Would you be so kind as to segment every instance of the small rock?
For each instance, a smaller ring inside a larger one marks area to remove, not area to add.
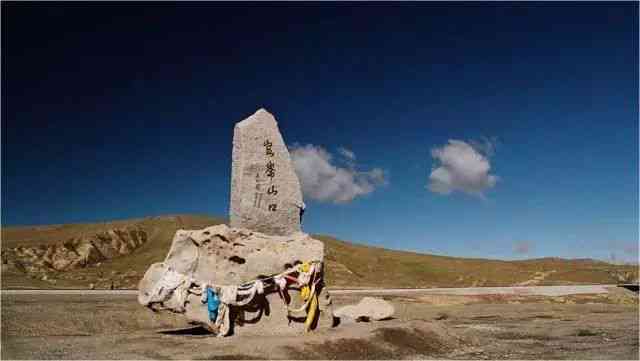
[[[370,297],[364,297],[357,305],[348,305],[337,309],[334,313],[336,317],[358,320],[370,319],[371,320],[381,320],[389,318],[394,314],[394,309],[393,305],[383,299]]]
[[[437,320],[445,320],[449,318],[449,315],[447,313],[441,312],[439,313],[438,313],[434,319]]]

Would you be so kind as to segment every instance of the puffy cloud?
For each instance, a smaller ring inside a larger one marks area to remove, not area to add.
[[[610,240],[606,242],[607,244],[607,249],[611,251],[618,251],[622,253],[630,255],[634,255],[638,254],[639,250],[639,246],[638,242],[634,242],[615,240]]]
[[[478,140],[472,140],[468,142],[473,148],[481,153],[488,157],[494,156],[498,142],[496,137],[492,137],[490,138],[486,137],[482,137]]]
[[[343,147],[339,147],[338,150],[339,153],[346,158],[352,161],[355,161],[356,157],[354,152],[348,149]]]
[[[638,256],[639,251],[639,247],[638,243],[628,243],[623,246],[623,250],[625,254],[630,255],[637,258]]]
[[[611,240],[607,242],[608,244],[607,250],[609,251],[609,261],[614,263],[617,262],[621,262],[623,263],[628,262],[637,263],[639,260],[639,246],[638,242],[633,242],[615,241]]]
[[[493,143],[487,140],[482,146],[476,144],[475,148],[470,144],[466,142],[458,140],[449,140],[448,144],[441,147],[432,148],[431,155],[435,160],[437,166],[434,167],[429,177],[427,188],[433,192],[441,194],[449,194],[454,191],[461,191],[466,193],[483,197],[483,192],[487,189],[494,187],[499,179],[498,176],[490,174],[491,165],[489,159],[495,149]]]
[[[515,253],[520,254],[527,254],[531,251],[532,247],[532,246],[531,242],[527,241],[519,241],[514,244],[514,245],[513,249]]]
[[[324,202],[343,203],[349,202],[357,197],[371,193],[379,186],[386,184],[386,174],[381,168],[374,168],[368,171],[357,171],[354,161],[356,158],[353,152],[345,148],[338,149],[341,158],[337,160],[346,163],[345,168],[334,164],[333,156],[322,147],[309,144],[304,146],[294,145],[290,151],[295,170],[300,180],[304,195],[313,199]]]

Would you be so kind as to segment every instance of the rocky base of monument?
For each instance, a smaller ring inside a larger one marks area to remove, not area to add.
[[[249,334],[272,335],[299,333],[320,328],[335,326],[330,295],[323,285],[324,244],[301,232],[288,236],[272,236],[245,229],[231,228],[225,225],[217,225],[199,230],[180,230],[176,232],[169,252],[164,262],[151,265],[139,285],[138,303],[155,311],[166,311],[183,314],[190,323],[201,325],[216,335]]]

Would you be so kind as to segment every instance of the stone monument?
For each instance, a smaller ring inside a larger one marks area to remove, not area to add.
[[[261,108],[248,118],[236,124],[234,131],[232,159],[232,167],[230,213],[230,226],[234,228],[246,228],[270,235],[286,236],[300,231],[301,214],[304,208],[299,180],[294,170],[289,153],[281,135],[276,121],[272,114]]]
[[[219,336],[235,334],[252,334],[256,335],[297,333],[321,327],[333,327],[334,321],[331,300],[323,282],[324,244],[301,231],[300,220],[304,207],[300,184],[274,117],[261,108],[253,115],[237,124],[234,131],[230,215],[230,225],[217,225],[198,230],[178,230],[174,236],[171,247],[164,261],[151,265],[140,282],[138,298],[139,303],[155,311],[166,310],[183,314],[190,323],[199,324]]]

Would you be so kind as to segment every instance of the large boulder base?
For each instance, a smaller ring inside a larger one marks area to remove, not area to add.
[[[169,252],[164,262],[153,264],[147,271],[140,283],[138,301],[145,306],[149,305],[151,290],[163,276],[168,268],[202,282],[213,285],[239,285],[256,279],[260,276],[267,276],[280,273],[298,261],[324,261],[324,244],[301,232],[286,237],[272,236],[245,229],[231,228],[225,225],[216,225],[200,230],[180,230],[176,232]],[[289,322],[285,304],[278,292],[273,292],[246,307],[238,308],[232,307],[232,319],[237,319],[233,326],[233,334],[269,334],[273,335],[303,332],[303,318]],[[196,294],[189,294],[183,309],[178,302],[176,297],[172,297],[161,305],[169,311],[183,313],[189,323],[206,325],[209,319],[207,307]],[[327,291],[321,289],[319,295],[319,327],[332,326],[333,316],[330,297]],[[298,291],[290,288],[286,296],[290,297],[292,308],[302,304]]]

